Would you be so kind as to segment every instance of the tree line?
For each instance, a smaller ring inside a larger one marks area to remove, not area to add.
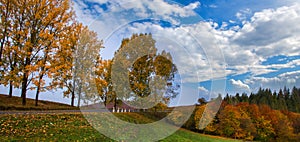
[[[247,102],[251,104],[264,105],[262,104],[267,105],[273,109],[278,110],[287,110],[293,112],[300,113],[300,88],[298,88],[294,86],[291,91],[289,88],[285,87],[277,92],[276,91],[272,92],[271,89],[264,89],[260,88],[257,93],[252,93],[248,95],[244,92],[241,96],[238,92],[235,96],[233,96],[227,94],[224,99],[228,104],[232,104],[235,105],[242,102]]]
[[[224,97],[219,110],[215,116],[211,115],[202,115],[207,106],[207,102],[204,98],[199,99],[195,110],[190,118],[183,126],[183,127],[197,132],[239,139],[259,141],[298,141],[300,138],[300,114],[296,111],[300,103],[290,103],[299,101],[299,88],[293,87],[291,92],[285,86],[284,89],[280,89],[278,93],[274,92],[272,93],[270,89],[259,89],[257,93],[251,93],[249,97],[245,92],[241,95],[237,94],[234,96],[227,95]],[[211,117],[212,121],[203,130],[200,124],[202,117]],[[180,116],[185,114],[176,114],[170,118],[180,118]],[[176,124],[177,119],[173,119],[172,123]]]

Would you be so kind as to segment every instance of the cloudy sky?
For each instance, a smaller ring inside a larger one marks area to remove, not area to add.
[[[101,52],[104,59],[111,59],[115,50],[119,47],[122,39],[129,37],[133,33],[152,33],[153,37],[156,41],[156,47],[160,50],[166,50],[172,54],[173,60],[179,71],[181,78],[182,86],[186,86],[182,93],[190,97],[182,97],[182,104],[194,103],[194,97],[203,96],[207,98],[213,97],[219,93],[225,94],[226,93],[233,94],[237,92],[242,93],[256,92],[259,87],[268,88],[276,90],[285,86],[290,87],[296,86],[300,87],[300,4],[299,0],[263,0],[265,1],[255,0],[248,1],[240,0],[176,0],[172,1],[166,0],[73,0],[73,7],[79,21],[98,33],[98,37],[104,41],[105,48]],[[57,99],[60,97],[51,97],[44,95],[44,99]],[[58,99],[64,102],[70,103],[68,99]]]
[[[99,38],[104,39],[105,48],[102,52],[104,58],[112,58],[113,53],[119,46],[122,38],[128,37],[133,33],[142,33],[151,32],[154,36],[157,48],[166,50],[170,52],[174,58],[174,62],[179,70],[182,78],[182,82],[194,87],[193,83],[199,84],[197,88],[200,92],[200,96],[205,96],[210,94],[223,93],[233,94],[237,92],[241,93],[246,92],[256,92],[259,87],[268,88],[276,90],[285,86],[290,87],[296,86],[300,88],[300,24],[300,15],[299,2],[290,0],[289,1],[271,0],[262,1],[256,0],[252,1],[232,0],[205,0],[201,1],[189,0],[166,1],[162,0],[116,0],[112,1],[104,0],[87,0],[83,1],[75,0],[74,7],[78,18],[92,29],[98,32]],[[190,92],[182,92],[185,94]]]

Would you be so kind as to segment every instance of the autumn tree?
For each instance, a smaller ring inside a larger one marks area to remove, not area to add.
[[[112,61],[110,60],[106,60],[100,59],[96,67],[96,76],[95,80],[97,85],[97,89],[100,97],[103,101],[105,106],[108,102],[112,102],[116,99],[115,98],[112,88],[111,75],[111,67]]]
[[[39,93],[42,91],[55,89],[53,88],[58,87],[49,83],[47,85],[44,78],[52,79],[53,75],[57,73],[58,69],[57,62],[56,58],[59,51],[65,50],[67,51],[71,48],[73,48],[72,44],[64,44],[69,43],[78,38],[75,33],[75,36],[68,33],[75,32],[79,32],[76,30],[82,26],[74,20],[74,15],[72,11],[69,11],[70,8],[68,3],[63,3],[59,1],[49,1],[45,0],[45,5],[41,6],[41,8],[37,12],[42,14],[38,16],[45,18],[44,19],[43,24],[39,25],[43,30],[39,31],[40,32],[38,36],[43,43],[41,52],[41,56],[38,57],[36,62],[37,70],[36,76],[32,79],[32,83],[35,85],[36,93],[36,100],[35,104],[37,107],[38,103]],[[62,66],[67,66],[66,62],[63,62]]]
[[[236,138],[241,138],[245,137],[246,133],[243,130],[240,125],[241,125],[240,120],[242,116],[241,112],[234,106],[228,105],[223,109],[218,116],[218,118],[220,122],[218,125],[218,129],[220,134],[224,136]]]
[[[242,102],[247,102],[251,104],[263,105],[267,105],[271,107],[272,109],[281,110],[286,110],[296,112],[300,112],[299,106],[300,100],[300,95],[299,90],[297,87],[293,87],[291,92],[289,88],[285,87],[283,88],[285,89],[279,89],[278,93],[275,91],[272,93],[271,89],[267,88],[266,89],[260,88],[258,92],[256,93],[252,93],[248,96],[247,94],[243,93],[242,96],[241,96],[237,94],[233,96],[227,94],[224,99],[226,103],[235,105]]]
[[[0,34],[0,65],[2,65],[2,61],[4,49],[9,47],[10,45],[9,36],[11,28],[12,20],[11,15],[12,17],[12,8],[13,2],[10,0],[1,0],[0,3],[1,3],[0,6],[1,11],[0,12],[1,17],[0,26],[1,27]]]
[[[71,98],[71,106],[74,106],[75,97],[78,96],[78,106],[79,106],[83,96],[87,97],[87,94],[90,95],[96,96],[97,92],[95,78],[96,65],[100,57],[100,50],[103,46],[102,41],[97,39],[97,34],[93,31],[89,30],[88,27],[83,27],[80,25],[74,25],[74,28],[70,31],[69,35],[74,38],[67,44],[71,44],[67,47],[72,47],[68,53],[64,52],[60,53],[57,58],[60,62],[63,61],[69,65],[64,67],[62,63],[62,69],[59,69],[60,74],[54,78],[55,83],[62,87],[66,87],[66,89],[63,94],[68,97],[70,94]]]
[[[262,116],[258,118],[255,122],[255,126],[257,130],[256,140],[266,141],[270,141],[271,138],[274,137],[275,133],[274,128],[273,128],[270,120],[267,120],[263,117],[265,116]]]
[[[292,124],[288,119],[288,117],[279,111],[277,110],[272,110],[269,106],[265,105],[264,105],[260,107],[260,110],[266,120],[269,120],[272,125],[272,126],[274,130],[274,136],[272,136],[278,140],[287,140],[292,137],[293,133],[293,129]]]
[[[198,101],[199,106],[200,105],[203,105],[207,103],[208,102],[204,99],[206,98],[201,97],[203,98],[199,98]]]
[[[73,12],[70,8],[70,2],[67,0],[63,1],[57,0],[29,0],[31,1],[23,0],[3,0],[2,3],[11,8],[6,8],[8,14],[3,18],[11,20],[8,22],[4,22],[7,26],[3,31],[7,31],[7,35],[10,35],[9,38],[3,39],[6,43],[9,42],[9,46],[4,46],[1,50],[5,51],[6,55],[0,55],[6,58],[6,61],[10,61],[10,67],[8,66],[3,67],[4,71],[3,72],[9,73],[8,78],[3,82],[21,82],[21,90],[22,104],[26,105],[26,93],[28,89],[34,89],[37,85],[37,98],[40,90],[45,83],[43,79],[51,64],[51,59],[56,52],[60,49],[63,49],[61,43],[68,42],[68,35],[64,34],[65,30],[68,29],[73,20],[74,16]],[[18,78],[21,80],[12,80]]]
[[[133,106],[140,106],[144,108],[147,108],[152,105],[161,102],[167,103],[170,99],[177,95],[179,86],[172,83],[174,79],[177,72],[176,66],[172,62],[172,58],[170,54],[164,51],[157,53],[157,49],[155,46],[155,40],[153,39],[151,34],[135,34],[130,38],[124,39],[119,50],[115,54],[113,61],[112,68],[112,78],[114,89],[117,95],[123,95],[118,97],[123,100],[134,100],[128,103],[134,103]]]
[[[0,11],[1,18],[0,25],[1,28],[0,33],[0,69],[1,67],[0,73],[1,79],[0,83],[5,86],[9,85],[9,97],[13,97],[12,96],[13,87],[19,87],[20,85],[20,80],[18,80],[19,77],[16,72],[15,67],[17,64],[16,60],[17,54],[14,50],[13,52],[13,46],[11,38],[10,38],[12,33],[13,11],[13,5],[15,1],[5,0],[1,0],[0,3],[1,10]]]

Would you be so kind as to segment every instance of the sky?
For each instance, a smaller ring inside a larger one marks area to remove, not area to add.
[[[299,87],[300,81],[300,24],[300,2],[297,0],[288,0],[284,1],[280,0],[252,0],[250,1],[240,0],[176,0],[172,1],[168,0],[73,0],[73,7],[77,16],[77,20],[88,26],[92,30],[96,31],[99,39],[103,40],[105,48],[101,52],[103,59],[111,59],[114,53],[118,48],[123,38],[128,38],[133,33],[152,33],[159,51],[165,50],[171,53],[174,63],[178,69],[181,77],[182,89],[181,96],[176,98],[172,105],[181,104],[193,104],[198,97],[213,98],[218,94],[224,94],[247,93],[256,92],[259,87],[272,89],[277,91],[285,86],[291,88],[294,86]],[[56,92],[47,92],[40,96],[44,99],[52,100],[67,103],[71,100],[53,94]]]

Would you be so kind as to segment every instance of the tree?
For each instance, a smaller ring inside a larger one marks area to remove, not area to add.
[[[199,98],[198,101],[199,104],[202,105],[206,104],[208,102],[204,99],[206,98],[201,97],[203,98]]]
[[[18,78],[20,77],[16,75],[15,65],[16,67],[17,65],[16,59],[17,55],[17,54],[13,49],[12,41],[10,37],[12,33],[13,11],[13,5],[16,1],[5,0],[1,0],[0,3],[1,3],[0,8],[1,6],[1,14],[0,12],[1,18],[0,25],[1,29],[0,34],[0,66],[1,70],[0,71],[1,81],[0,83],[6,86],[7,85],[9,84],[9,97],[12,97],[13,86],[17,87],[21,86],[20,85]]]
[[[20,81],[21,76],[18,74],[18,70],[17,66],[19,66],[18,60],[17,57],[17,52],[13,50],[13,46],[9,43],[5,45],[2,53],[3,53],[2,61],[0,66],[2,67],[1,70],[1,84],[5,86],[9,85],[9,91],[8,93],[10,98],[11,96],[12,98],[13,88],[19,88],[21,80]]]
[[[2,66],[2,61],[3,53],[5,49],[5,48],[9,48],[10,45],[9,36],[11,28],[12,20],[11,18],[12,14],[12,9],[11,9],[13,4],[12,0],[1,0],[0,3],[1,3],[0,7],[1,9],[0,13],[1,17],[0,26],[1,27],[0,34],[0,66]]]
[[[240,127],[240,123],[238,119],[240,119],[241,114],[235,106],[228,105],[223,109],[218,116],[218,118],[220,122],[218,125],[218,133],[224,136],[236,138],[241,137],[243,136],[242,131],[242,130]]]
[[[179,85],[174,83],[174,79],[177,72],[176,66],[172,62],[172,58],[170,54],[164,51],[158,54],[155,45],[155,40],[153,39],[151,34],[134,34],[131,38],[123,39],[121,46],[115,54],[112,65],[112,76],[113,86],[116,93],[121,100],[126,101],[133,106],[138,106],[142,108],[147,108],[150,106],[155,106],[154,104],[161,102],[169,103],[167,102],[178,94]]]
[[[43,84],[43,78],[49,66],[51,57],[57,52],[62,42],[66,42],[70,38],[65,34],[63,34],[69,26],[72,21],[74,15],[72,10],[70,10],[69,1],[51,0],[33,0],[29,1],[25,0],[10,0],[2,2],[4,3],[10,4],[11,8],[6,10],[11,10],[10,15],[5,19],[9,19],[11,24],[5,24],[12,27],[8,27],[4,30],[8,31],[9,39],[3,39],[11,43],[7,50],[5,57],[11,60],[11,63],[14,68],[4,67],[4,72],[9,72],[8,80],[10,83],[20,81],[18,80],[12,80],[20,77],[22,104],[26,105],[26,93],[28,89],[35,89],[31,86],[36,86],[40,89]]]
[[[112,61],[110,60],[106,60],[100,59],[98,62],[96,69],[96,80],[97,88],[99,95],[104,102],[104,105],[107,105],[107,103],[115,101],[115,97],[112,89],[111,74],[111,69]],[[115,102],[115,106],[116,108],[116,104]]]
[[[265,119],[263,115],[262,117],[258,118],[255,122],[255,126],[257,130],[257,133],[256,140],[266,141],[270,141],[270,140],[273,136],[274,138],[275,132],[272,126],[271,121]]]
[[[76,50],[75,48],[75,64],[74,77],[75,84],[77,88],[78,104],[78,108],[80,105],[81,97],[84,96],[93,95],[97,95],[95,77],[96,77],[95,72],[96,65],[98,61],[100,58],[100,49],[103,48],[103,42],[100,40],[98,40],[97,35],[94,31],[91,31],[86,27],[85,26],[80,34],[79,41],[77,48]],[[84,93],[84,95],[81,94]]]
[[[51,79],[52,75],[57,71],[55,64],[56,60],[54,58],[56,57],[52,54],[57,54],[57,50],[64,50],[71,47],[60,43],[65,42],[72,40],[71,36],[66,34],[66,31],[70,31],[75,29],[82,26],[75,21],[73,21],[73,11],[67,12],[69,11],[69,7],[68,3],[63,3],[59,4],[58,1],[54,0],[50,1],[44,0],[45,4],[36,12],[41,14],[37,15],[44,18],[42,22],[46,24],[36,25],[42,29],[37,37],[43,42],[43,48],[40,52],[43,54],[37,58],[37,76],[32,79],[32,83],[36,86],[36,95],[35,104],[37,107],[38,103],[39,93],[46,90],[51,90],[57,86],[49,84],[47,86],[44,78],[47,77]],[[74,24],[69,25],[68,21]]]
[[[300,94],[297,88],[294,86],[292,90],[292,94],[290,100],[291,104],[289,110],[291,110],[291,111],[299,113],[300,111],[300,104],[299,106],[300,102]]]
[[[100,58],[100,48],[103,48],[103,42],[97,39],[97,34],[94,32],[89,30],[88,27],[83,27],[80,25],[75,25],[75,30],[71,31],[74,37],[72,45],[72,54],[69,60],[68,60],[70,69],[69,74],[63,76],[67,76],[62,78],[61,82],[63,82],[63,86],[67,86],[67,90],[65,90],[64,95],[67,96],[71,95],[71,106],[74,106],[74,101],[77,94],[78,98],[78,106],[80,106],[81,97],[83,96],[88,97],[88,95],[92,96],[97,96],[96,84],[95,79],[96,64]],[[64,56],[59,57],[64,59]],[[58,76],[59,81],[60,76]]]
[[[284,93],[281,88],[278,93],[277,100],[278,98],[278,109],[283,110],[287,110],[286,102],[284,97]]]

